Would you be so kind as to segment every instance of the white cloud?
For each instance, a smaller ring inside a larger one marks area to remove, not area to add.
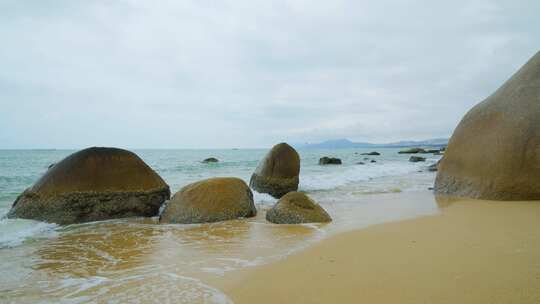
[[[284,1],[142,1],[130,0],[78,2],[65,0],[52,2],[3,0],[0,6],[0,148],[35,147],[82,147],[92,145],[110,145],[126,147],[260,147],[283,141],[302,142],[344,137],[355,140],[379,142],[447,136],[470,107],[488,95],[539,49],[540,23],[536,15],[540,8],[538,1],[392,1]]]

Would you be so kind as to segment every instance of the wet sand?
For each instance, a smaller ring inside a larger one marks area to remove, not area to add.
[[[281,261],[261,266],[233,271],[213,283],[236,303],[488,303],[540,303],[540,202],[499,202],[464,200],[459,201],[439,200],[440,214],[409,220],[372,226],[367,228],[335,235]]]

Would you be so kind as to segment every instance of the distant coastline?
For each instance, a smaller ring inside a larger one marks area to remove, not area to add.
[[[382,143],[382,144],[362,142],[354,142],[348,139],[327,140],[319,143],[315,143],[293,144],[294,148],[307,149],[336,149],[359,148],[381,148],[396,147],[394,148],[415,146],[422,147],[436,147],[447,146],[449,138],[436,138],[420,141],[402,141],[391,143]]]

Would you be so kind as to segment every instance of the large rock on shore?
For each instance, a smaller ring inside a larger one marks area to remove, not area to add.
[[[18,218],[31,219],[62,224],[69,224],[136,216],[156,216],[163,202],[170,197],[169,185],[135,154],[129,151],[115,148],[104,148],[92,147],[72,154],[53,166],[31,187],[27,189],[17,198],[8,214],[8,218]]]
[[[250,186],[255,190],[261,193],[267,193],[277,198],[281,197],[287,193],[298,190],[300,166],[300,156],[294,148],[285,143],[281,143],[274,146],[259,164],[252,176],[250,182]]]
[[[435,186],[436,193],[453,196],[498,200],[540,200],[540,51],[493,94],[470,110],[464,117],[454,132],[447,147],[445,155],[440,164]]]
[[[253,195],[249,187],[243,180],[236,178],[211,178],[187,185],[174,195],[167,204],[160,218],[160,222],[165,223],[176,223],[185,224],[215,222],[255,216],[257,212],[254,204]]]
[[[266,217],[267,220],[273,223],[280,224],[296,224],[322,222],[330,222],[332,219],[324,209],[305,194],[300,192],[290,192],[281,198],[274,207],[267,212]]]

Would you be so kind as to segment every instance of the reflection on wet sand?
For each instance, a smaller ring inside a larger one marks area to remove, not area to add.
[[[112,303],[161,301],[181,303],[199,302],[203,300],[227,302],[226,296],[202,282],[232,269],[258,264],[281,257],[289,251],[306,244],[306,240],[317,235],[320,231],[315,226],[278,226],[265,223],[262,215],[254,219],[195,225],[159,225],[153,220],[126,220],[70,226],[62,229],[58,237],[44,242],[33,254],[32,270],[17,287],[6,291],[5,298],[21,302],[58,302],[58,298],[67,303],[96,302]]]

